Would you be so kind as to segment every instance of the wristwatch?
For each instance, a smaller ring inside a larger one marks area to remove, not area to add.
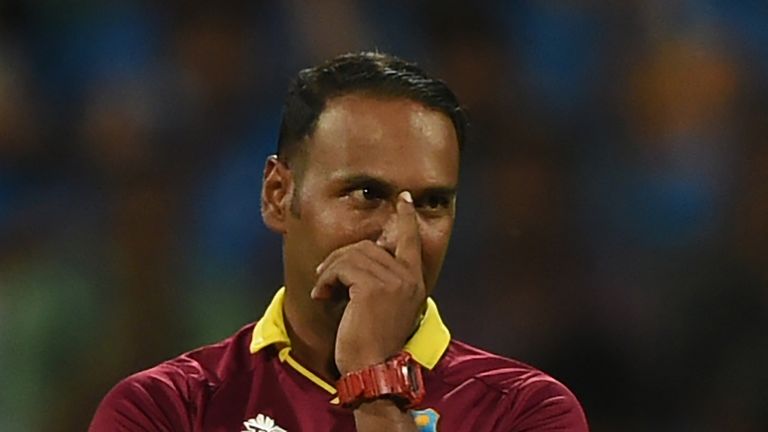
[[[406,352],[401,352],[383,362],[373,365],[361,370],[350,372],[342,376],[336,383],[340,404],[345,407],[354,409],[364,402],[383,398],[392,400],[402,409],[410,408],[421,402],[425,394],[421,366]]]

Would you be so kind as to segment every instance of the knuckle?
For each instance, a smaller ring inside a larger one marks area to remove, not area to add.
[[[366,239],[361,241],[357,244],[359,248],[366,249],[370,249],[377,248],[375,242],[369,239]]]
[[[374,242],[368,239],[356,243],[352,249],[355,253],[359,254],[368,255],[376,251],[374,250],[378,248]]]
[[[365,240],[360,246],[362,251],[364,251],[368,256],[373,257],[377,257],[386,255],[390,255],[382,247],[378,245],[373,241],[369,240]]]
[[[413,292],[414,286],[413,282],[409,278],[405,277],[397,277],[395,281],[390,285],[390,291],[403,295],[407,295],[412,292]]]

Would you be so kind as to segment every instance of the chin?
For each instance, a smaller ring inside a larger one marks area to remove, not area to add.
[[[349,299],[340,298],[342,299],[338,299],[326,300],[324,309],[329,317],[331,317],[334,322],[338,324],[339,323],[349,301]]]
[[[329,322],[337,326],[339,323],[349,301],[348,288],[339,285],[338,289],[334,289],[334,295],[330,298],[325,300],[321,300],[323,313],[328,318]]]

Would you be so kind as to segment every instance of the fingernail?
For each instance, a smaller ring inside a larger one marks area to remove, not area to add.
[[[323,263],[319,264],[316,268],[316,274],[318,274],[322,271]]]
[[[413,203],[413,199],[411,194],[409,191],[405,191],[401,193],[402,198],[407,202],[409,203]]]

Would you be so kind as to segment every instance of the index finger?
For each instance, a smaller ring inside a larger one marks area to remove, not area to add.
[[[413,268],[421,269],[421,241],[418,229],[416,214],[411,193],[406,190],[398,195],[396,207],[397,217],[397,239],[395,251],[395,257],[400,260],[408,264]]]

